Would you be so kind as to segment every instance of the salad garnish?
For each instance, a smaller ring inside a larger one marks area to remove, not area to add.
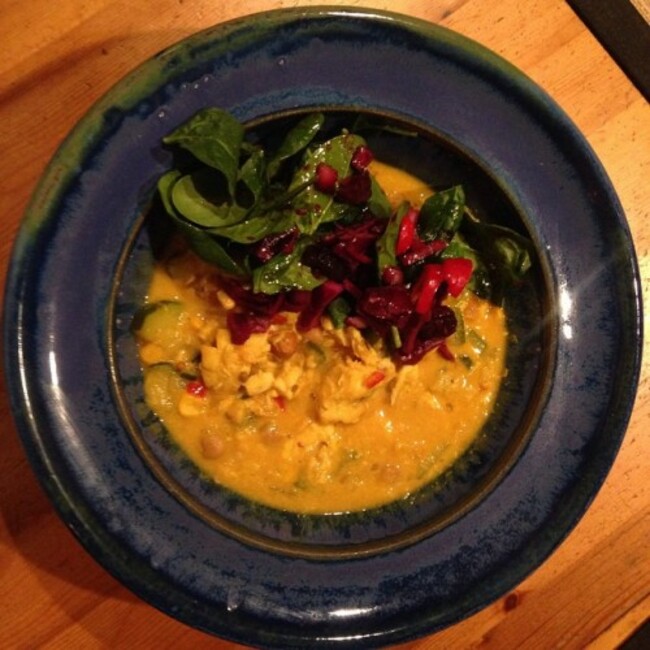
[[[495,301],[501,300],[504,284],[520,281],[531,266],[530,242],[512,229],[478,220],[466,204],[464,188],[459,184],[434,193],[419,206],[405,202],[393,207],[372,172],[373,153],[363,136],[348,130],[320,140],[326,117],[321,111],[302,116],[273,149],[255,140],[238,120],[225,110],[207,107],[162,140],[175,151],[174,167],[159,179],[158,190],[164,209],[196,254],[218,270],[220,286],[236,304],[226,317],[233,343],[244,343],[253,333],[266,332],[281,311],[297,312],[297,330],[305,332],[320,325],[326,315],[335,327],[351,326],[360,329],[367,337],[381,340],[397,364],[414,364],[434,348],[446,358],[453,358],[444,341],[458,330],[460,313],[447,303],[467,289]]]

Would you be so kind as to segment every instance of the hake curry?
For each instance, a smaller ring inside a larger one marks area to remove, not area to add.
[[[504,310],[466,290],[444,302],[457,314],[459,326],[447,340],[443,354],[433,349],[415,364],[399,364],[387,352],[383,340],[365,336],[358,328],[345,325],[337,327],[324,315],[319,326],[304,332],[296,329],[296,314],[288,311],[276,314],[266,332],[253,332],[243,343],[233,344],[226,317],[235,305],[212,268],[189,250],[156,263],[146,303],[136,328],[144,374],[145,399],[179,446],[206,476],[246,497],[272,507],[303,513],[332,513],[363,510],[394,501],[413,493],[452,466],[475,440],[492,409],[503,376],[507,334]],[[393,204],[405,199],[420,204],[429,191],[421,182],[398,170],[373,162],[372,169]]]

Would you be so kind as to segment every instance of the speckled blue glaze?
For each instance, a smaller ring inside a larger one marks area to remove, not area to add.
[[[510,65],[474,43],[441,28],[398,15],[373,11],[316,8],[274,12],[222,25],[188,39],[141,66],[98,103],[63,144],[40,183],[17,238],[6,290],[4,333],[6,373],[17,424],[33,467],[64,520],[98,561],[146,601],[190,625],[234,640],[262,647],[369,647],[397,643],[434,631],[471,614],[507,592],[544,561],[577,522],[602,483],[620,445],[630,413],[640,366],[641,312],[638,271],[625,217],[608,179],[584,139],[552,100]],[[120,301],[113,302],[112,279],[139,215],[148,203],[156,179],[170,161],[159,145],[163,135],[205,105],[220,105],[244,121],[285,109],[325,105],[376,108],[430,126],[490,171],[524,215],[537,245],[557,309],[546,315],[556,343],[551,386],[533,435],[515,465],[491,492],[458,520],[416,543],[382,554],[336,561],[294,557],[253,547],[215,529],[170,493],[146,464],[118,414],[107,342],[121,326]]]

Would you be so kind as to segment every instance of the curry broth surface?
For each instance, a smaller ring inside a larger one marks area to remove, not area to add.
[[[507,336],[504,311],[466,291],[458,298],[445,301],[462,314],[462,326],[447,342],[455,358],[450,362],[433,350],[414,366],[396,367],[388,356],[368,343],[355,328],[334,329],[326,318],[322,327],[301,335],[295,330],[295,314],[282,314],[265,334],[254,334],[242,345],[232,345],[225,323],[227,310],[233,306],[226,294],[220,290],[213,271],[189,252],[156,265],[147,298],[153,309],[140,331],[139,348],[145,375],[145,399],[181,448],[207,476],[248,498],[277,508],[306,513],[328,513],[360,510],[382,505],[408,495],[444,472],[463,454],[478,435],[492,408],[503,376]],[[422,183],[400,171],[373,162],[372,172],[394,202],[405,198],[419,205],[429,191]]]

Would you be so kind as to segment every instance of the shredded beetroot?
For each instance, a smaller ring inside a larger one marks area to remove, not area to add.
[[[268,261],[278,254],[288,254],[292,252],[299,237],[300,233],[298,228],[295,226],[286,231],[269,235],[265,237],[253,246],[253,253],[260,261],[264,263]]]
[[[267,331],[270,326],[272,318],[266,316],[262,316],[250,313],[243,313],[232,311],[227,313],[227,326],[233,343],[237,345],[245,343],[253,333],[262,333]]]
[[[294,289],[285,293],[282,308],[286,311],[298,313],[305,309],[308,305],[311,299],[311,291]]]
[[[362,172],[354,172],[348,176],[340,180],[335,196],[338,201],[354,205],[363,205],[369,201],[371,194],[371,180],[370,175],[364,171]]]
[[[370,287],[365,290],[359,299],[357,307],[362,314],[397,325],[412,313],[412,300],[408,289],[404,286],[397,286],[388,286]]]
[[[452,335],[456,331],[457,325],[457,320],[454,311],[446,305],[438,305],[434,308],[430,317],[422,326],[419,332],[420,339],[433,339],[446,338]]]
[[[305,309],[300,313],[297,323],[297,329],[304,332],[318,326],[321,318],[329,304],[344,290],[341,284],[329,280],[314,289],[311,293],[311,300]]]
[[[345,317],[345,325],[373,332],[385,340],[398,364],[414,364],[434,348],[445,360],[454,358],[446,342],[458,327],[455,312],[443,303],[447,295],[458,296],[470,280],[473,268],[471,260],[463,258],[440,259],[440,253],[448,246],[444,240],[422,241],[418,235],[418,210],[411,208],[403,218],[397,234],[393,264],[378,271],[379,242],[390,221],[374,217],[366,205],[371,195],[371,177],[366,168],[374,158],[367,146],[360,146],[353,152],[350,174],[340,180],[334,168],[324,162],[316,166],[314,188],[334,197],[335,201],[364,207],[361,211],[350,209],[350,214],[332,223],[327,223],[312,236],[301,257],[301,263],[310,268],[315,277],[325,280],[312,291],[292,289],[272,295],[253,292],[249,286],[231,278],[221,278],[218,283],[237,305],[227,316],[227,324],[233,343],[242,344],[254,333],[267,331],[271,325],[286,322],[286,311],[298,314],[296,328],[303,333],[319,325],[331,302],[342,294],[351,311]],[[261,264],[293,251],[301,234],[297,226],[286,231],[269,235],[248,248]],[[373,374],[367,380],[371,386],[383,380],[383,375]]]
[[[317,275],[341,282],[351,273],[351,269],[346,259],[341,259],[341,256],[337,255],[331,247],[323,245],[316,244],[307,247],[304,252],[301,258],[301,262],[307,266]]]
[[[337,224],[332,232],[324,236],[321,243],[326,246],[339,258],[346,262],[345,276],[356,270],[359,265],[372,264],[376,253],[376,242],[386,226],[385,221],[371,217],[349,226],[342,226]]]
[[[223,278],[220,282],[223,289],[242,311],[264,316],[272,316],[281,310],[284,300],[283,294],[270,295],[261,293],[254,292],[236,280],[228,278]]]
[[[442,240],[436,240],[429,242],[423,242],[419,240],[413,241],[409,250],[400,257],[400,262],[405,266],[411,266],[439,253],[447,247],[447,243]]]

